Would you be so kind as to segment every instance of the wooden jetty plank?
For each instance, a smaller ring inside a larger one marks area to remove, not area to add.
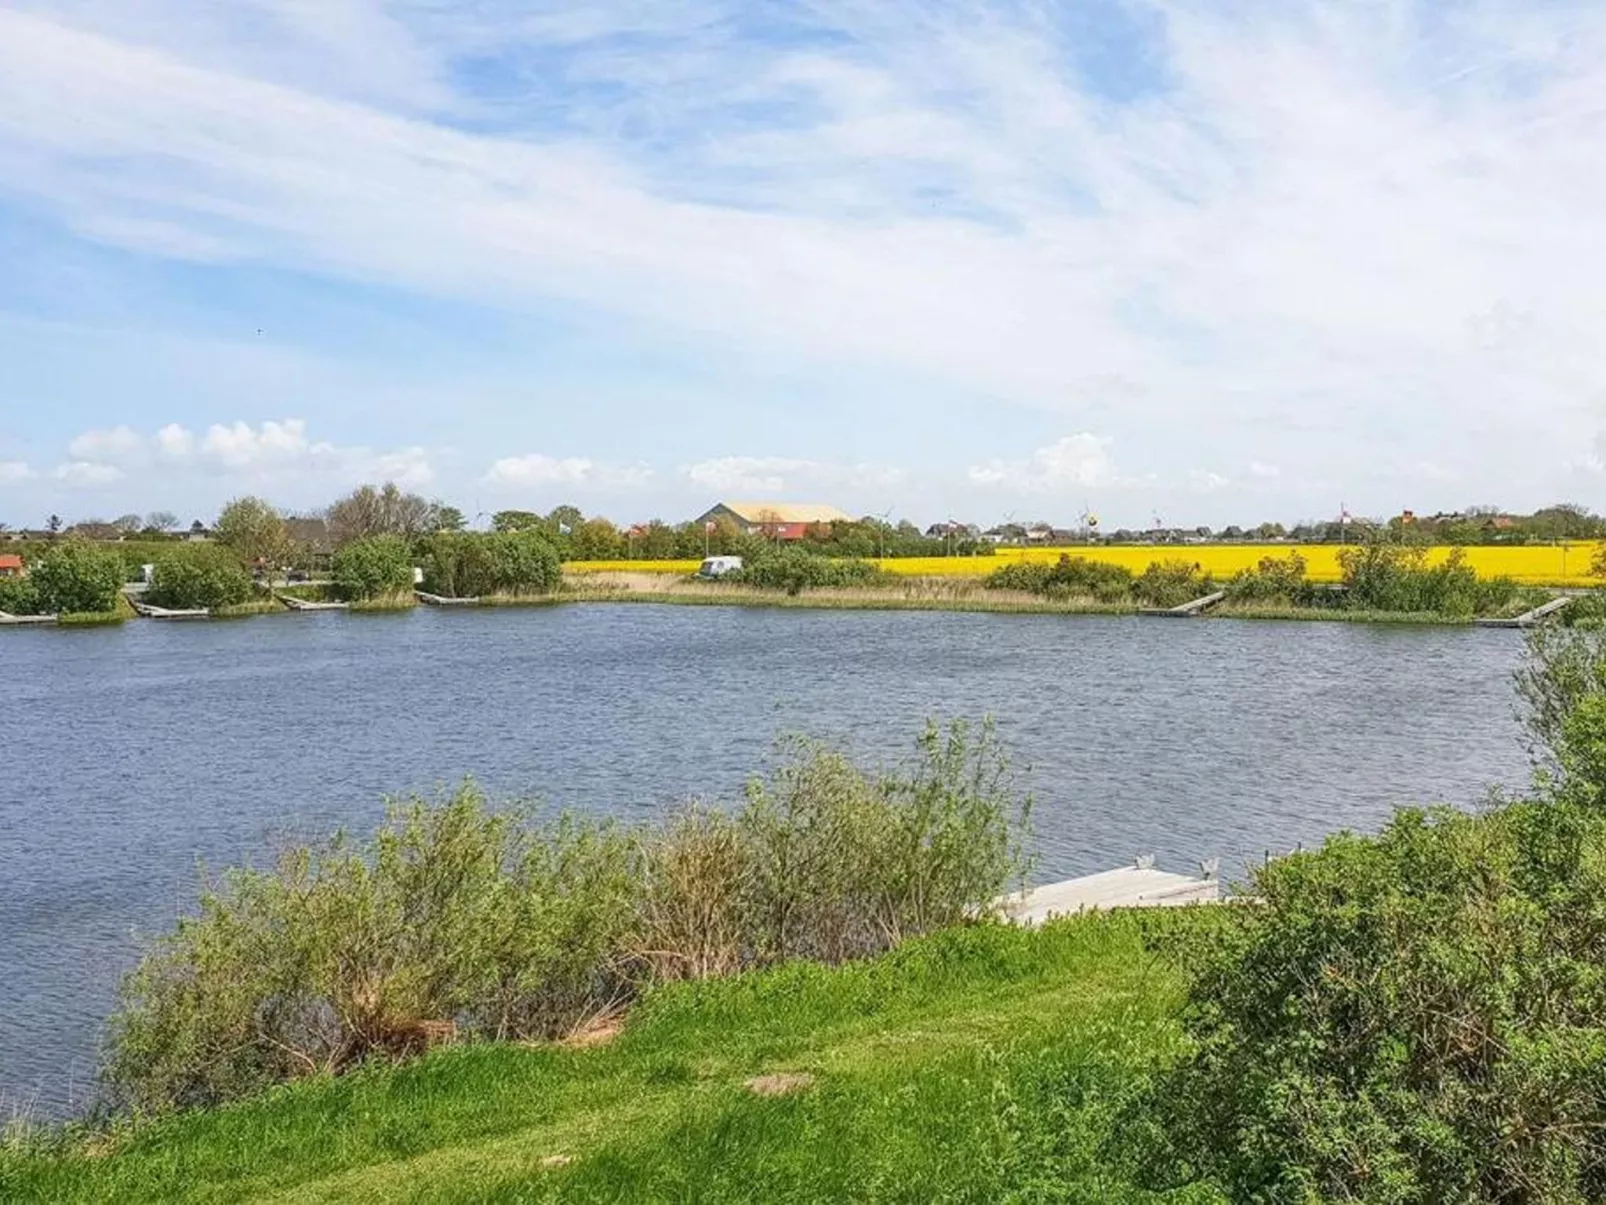
[[[295,611],[322,611],[349,610],[351,605],[347,602],[317,602],[300,599],[284,595],[274,595],[274,598],[289,609]]]
[[[1021,924],[1034,925],[1054,917],[1114,908],[1163,907],[1220,902],[1220,880],[1163,872],[1153,867],[1149,859],[1140,859],[1137,865],[1041,886],[1003,897],[997,902],[1004,916]]]
[[[1507,628],[1527,628],[1533,626],[1567,606],[1573,601],[1574,596],[1569,595],[1556,598],[1515,618],[1499,619],[1480,619],[1475,621],[1479,626]]]
[[[1143,615],[1169,617],[1190,617],[1198,614],[1224,600],[1227,592],[1220,590],[1172,608],[1142,608],[1139,613]]]
[[[415,590],[415,596],[422,602],[429,606],[448,607],[476,606],[481,603],[479,597],[467,598],[457,598],[442,596],[421,591]]]

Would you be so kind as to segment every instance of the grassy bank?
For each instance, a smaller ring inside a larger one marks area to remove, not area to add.
[[[354,600],[350,605],[350,611],[354,613],[379,613],[396,612],[412,610],[419,605],[416,596],[410,591],[378,595],[370,598]]]
[[[16,1201],[475,1200],[657,1201],[997,1200],[1217,1200],[1205,1189],[1161,1199],[1131,1189],[1104,1148],[1118,1110],[1149,1068],[1176,1051],[1180,984],[1143,949],[1142,925],[1202,922],[1200,916],[1125,915],[1062,922],[1035,932],[988,926],[951,931],[911,943],[879,960],[832,969],[800,964],[729,980],[665,986],[637,1007],[618,1038],[606,1044],[490,1045],[442,1051],[403,1068],[306,1081],[239,1107],[185,1116],[88,1145],[64,1139],[55,1150],[16,1148],[0,1156],[0,1197]],[[758,1076],[810,1076],[755,1085],[790,1090],[763,1096],[750,1085]]]

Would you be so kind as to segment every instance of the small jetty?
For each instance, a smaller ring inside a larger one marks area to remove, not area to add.
[[[53,614],[47,615],[15,615],[0,610],[0,626],[36,626],[53,624],[57,623],[57,616]]]
[[[1213,862],[1203,864],[1203,878],[1157,870],[1152,857],[1140,857],[1131,866],[1032,888],[1000,898],[998,904],[1006,918],[1023,925],[1037,925],[1056,917],[1117,908],[1170,907],[1221,902],[1220,885]]]
[[[1569,605],[1573,600],[1573,596],[1568,595],[1556,598],[1517,617],[1501,619],[1479,619],[1474,622],[1479,626],[1503,628],[1530,628]]]
[[[1143,608],[1139,613],[1143,615],[1180,618],[1196,616],[1225,599],[1227,592],[1222,589],[1172,608]]]
[[[272,597],[292,611],[339,611],[350,610],[349,602],[331,601],[324,601],[318,602],[301,599],[286,595],[277,594]]]
[[[477,597],[467,598],[459,598],[443,596],[416,590],[414,592],[419,601],[429,606],[442,607],[463,607],[479,605],[481,600]]]
[[[168,620],[209,619],[212,613],[207,609],[171,609],[159,607],[128,597],[128,602],[138,615],[145,618]]]

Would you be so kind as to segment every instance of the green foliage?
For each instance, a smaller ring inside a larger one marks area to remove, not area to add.
[[[737,573],[727,575],[723,580],[740,582],[764,588],[783,590],[795,596],[808,588],[865,586],[881,584],[889,580],[889,575],[871,562],[831,557],[797,547],[784,546],[767,549],[749,562]]]
[[[1215,586],[1209,575],[1200,573],[1197,565],[1183,560],[1175,559],[1152,563],[1133,581],[1133,594],[1149,606],[1159,608],[1176,607],[1212,592]]]
[[[176,547],[155,563],[152,581],[145,598],[154,605],[174,609],[211,609],[243,603],[252,595],[252,582],[236,555],[227,549],[209,543]]]
[[[692,807],[655,826],[629,830],[568,818],[537,826],[520,814],[490,812],[471,785],[433,808],[416,800],[395,807],[373,841],[291,849],[267,872],[236,871],[203,891],[199,912],[154,946],[124,984],[122,1009],[113,1020],[108,1080],[119,1102],[148,1113],[212,1104],[256,1092],[270,1083],[413,1053],[439,1039],[551,1037],[633,998],[656,981],[715,976],[795,958],[840,961],[886,950],[904,939],[977,916],[1027,867],[1022,842],[1031,802],[1019,795],[989,726],[977,734],[959,725],[925,732],[912,768],[871,776],[831,751],[805,745],[731,815]]]
[[[1266,557],[1261,559],[1255,569],[1242,571],[1229,580],[1224,588],[1230,601],[1244,603],[1286,603],[1290,605],[1312,605],[1316,596],[1306,575],[1307,563],[1298,553],[1291,553],[1284,557]]]
[[[556,551],[538,529],[490,533],[441,533],[424,542],[422,561],[426,590],[449,597],[472,598],[499,593],[543,593],[553,591],[561,581],[561,565]]]
[[[1233,1199],[1398,1202],[1483,1200],[1586,1201],[1606,1195],[1606,927],[1606,824],[1597,812],[1559,803],[1519,804],[1478,817],[1453,812],[1403,813],[1376,838],[1336,836],[1319,852],[1276,861],[1254,877],[1261,905],[1232,910],[1233,922],[1183,947],[1190,984],[1185,1023],[1194,1044],[1193,1054],[1161,1082],[1153,1098],[1161,1140],[1153,1162],[1170,1177],[1215,1176]]]
[[[31,568],[31,581],[36,592],[38,613],[109,613],[115,610],[121,588],[125,581],[124,561],[117,553],[85,541],[70,539],[54,544]]]
[[[367,600],[412,590],[413,584],[413,559],[407,542],[398,536],[377,536],[348,542],[335,553],[332,564],[332,579],[345,598],[353,600]]]
[[[31,577],[0,577],[0,612],[16,615],[31,615],[43,613],[38,588]]]
[[[1131,601],[1133,591],[1133,575],[1124,567],[1062,554],[1055,564],[1020,562],[1002,566],[988,575],[984,583],[988,588],[1021,591],[1059,599],[1090,597],[1100,602],[1112,604]]]
[[[1504,578],[1481,581],[1458,547],[1440,565],[1428,565],[1428,549],[1377,540],[1343,549],[1338,553],[1346,591],[1342,605],[1355,609],[1439,614],[1454,617],[1468,617],[1501,609],[1519,594],[1516,584]]]
[[[278,567],[288,560],[291,550],[291,543],[283,517],[279,511],[261,498],[248,495],[230,500],[224,507],[215,526],[216,539],[244,563],[261,562],[270,567]]]

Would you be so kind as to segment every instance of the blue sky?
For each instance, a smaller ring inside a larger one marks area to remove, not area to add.
[[[1090,4],[946,0],[604,0],[583,5],[475,0],[0,0],[0,522],[166,509],[206,518],[230,495],[254,491],[296,510],[322,504],[360,481],[391,478],[476,511],[573,503],[624,520],[692,515],[720,496],[815,500],[913,519],[1043,517],[1069,523],[1087,505],[1113,524],[1257,521],[1482,504],[1606,503],[1606,362],[1597,355],[1606,234],[1606,9],[1589,4],[1134,0]]]

